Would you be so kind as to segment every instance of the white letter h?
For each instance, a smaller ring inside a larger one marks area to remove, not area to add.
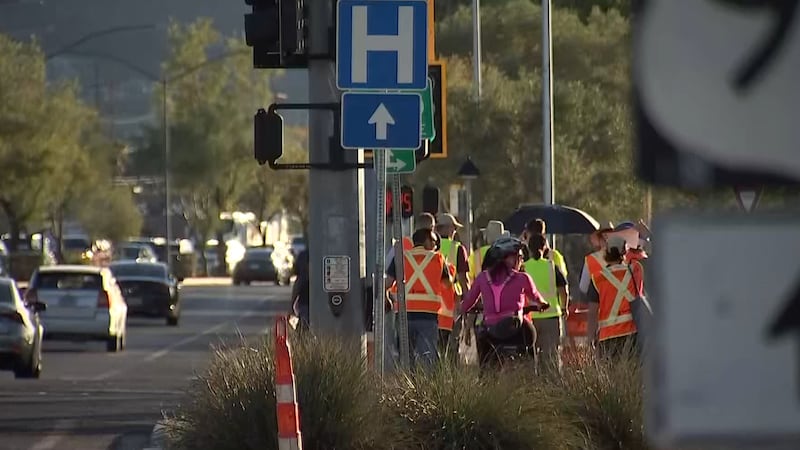
[[[397,56],[397,83],[408,84],[413,82],[414,11],[412,6],[399,6],[398,11],[398,35],[371,35],[367,34],[367,6],[352,6],[352,52],[351,75],[353,83],[367,83],[367,51],[394,51]]]

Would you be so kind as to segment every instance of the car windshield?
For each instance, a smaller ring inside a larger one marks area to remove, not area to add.
[[[140,249],[139,247],[129,246],[127,247],[122,247],[118,252],[121,257],[125,259],[136,259],[139,257]]]
[[[166,271],[164,267],[158,265],[144,264],[112,264],[110,268],[115,277],[119,278],[126,277],[141,277],[162,278],[166,278]]]
[[[71,289],[98,290],[102,287],[102,280],[99,274],[76,273],[62,272],[45,272],[38,274],[35,287],[39,289]]]
[[[10,284],[0,284],[0,305],[14,305],[15,303],[14,297],[12,292],[12,288]]]
[[[271,258],[272,251],[271,249],[267,250],[268,249],[259,249],[257,250],[250,250],[246,251],[245,255],[245,259],[250,260],[263,260]]]
[[[90,241],[80,238],[65,238],[62,242],[64,250],[71,251],[82,251],[87,249],[91,247]]]

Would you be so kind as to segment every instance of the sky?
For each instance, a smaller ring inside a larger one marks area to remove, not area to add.
[[[146,28],[116,33],[88,40],[75,49],[83,53],[110,54],[152,74],[160,75],[160,66],[166,54],[166,29],[171,19],[186,23],[201,17],[210,17],[222,34],[243,36],[244,18],[250,7],[241,0],[0,0],[0,32],[25,41],[33,36],[41,43],[45,53],[54,53],[92,33],[112,28],[141,26]],[[48,76],[52,79],[79,77],[87,101],[96,105],[106,117],[113,118],[114,128],[122,137],[135,134],[142,121],[152,117],[152,83],[141,75],[123,65],[95,59],[64,56],[53,58],[48,64]],[[307,100],[307,78],[304,71],[291,71],[273,86],[275,91],[285,93],[290,100],[303,101]],[[304,120],[302,113],[294,118],[287,113],[286,121],[290,123]]]

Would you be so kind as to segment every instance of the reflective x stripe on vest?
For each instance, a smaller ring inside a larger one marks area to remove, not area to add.
[[[523,264],[525,270],[533,279],[537,289],[540,293],[545,301],[552,305],[549,309],[543,312],[535,312],[530,314],[532,319],[541,319],[561,317],[561,307],[556,283],[555,264],[552,260],[542,259],[536,260],[530,259]]]
[[[406,288],[407,312],[420,312],[438,314],[441,304],[441,298],[437,289],[434,288],[434,282],[439,289],[441,275],[443,267],[439,266],[433,271],[428,269],[438,254],[433,252],[422,249],[415,248],[405,253],[407,281]],[[417,261],[416,256],[424,255],[420,262]],[[439,277],[435,282],[429,278],[433,276]]]
[[[630,285],[632,280],[630,271],[626,265],[614,265],[609,267],[602,268],[597,276],[603,279],[606,284],[601,283],[598,288],[601,303],[598,323],[599,327],[599,340],[604,340],[627,335],[634,333],[636,329],[629,303],[634,300],[634,296],[631,292]],[[606,309],[607,301],[613,297],[613,302],[610,308]],[[621,281],[616,274],[622,271],[624,271]]]

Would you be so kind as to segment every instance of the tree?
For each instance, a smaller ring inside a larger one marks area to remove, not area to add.
[[[202,246],[215,231],[220,245],[220,258],[224,261],[225,245],[218,227],[220,212],[228,211],[235,207],[238,199],[252,184],[256,166],[252,157],[252,117],[256,109],[272,102],[270,80],[276,73],[253,70],[249,50],[240,38],[225,38],[216,30],[209,19],[201,19],[189,25],[172,24],[169,29],[170,51],[164,69],[168,80],[169,120],[171,124],[172,152],[170,171],[186,217]],[[150,161],[151,170],[163,168],[163,139],[152,139],[164,131],[150,132],[147,148],[140,150],[139,157]],[[163,93],[160,89],[155,98],[160,106]],[[213,52],[219,53],[220,47],[224,53],[220,56],[212,57]]]
[[[93,123],[94,112],[78,99],[74,83],[64,83],[48,88],[46,83],[44,57],[37,44],[16,42],[0,34],[0,164],[4,169],[4,175],[0,181],[0,207],[7,220],[11,237],[10,246],[12,250],[17,250],[19,234],[28,227],[46,219],[48,209],[61,201],[76,179],[74,171],[77,164],[85,163],[84,155],[75,155],[80,151],[88,124]]]
[[[475,187],[474,203],[478,222],[506,218],[520,203],[536,203],[542,200],[541,165],[542,158],[541,53],[541,10],[537,3],[526,0],[497,1],[482,8],[483,46],[483,99],[477,103],[472,89],[471,44],[472,25],[470,8],[462,7],[439,22],[437,37],[440,54],[448,60],[448,122],[449,160],[424,162],[417,178],[423,180],[433,176],[443,182],[457,182],[456,171],[466,156],[470,155],[483,172]],[[633,163],[633,125],[630,107],[629,50],[630,31],[627,19],[613,8],[604,13],[597,7],[584,19],[573,9],[553,8],[554,110],[554,142],[556,201],[584,209],[602,221],[641,217],[643,210],[645,188],[635,177]],[[516,176],[508,177],[509,168]]]
[[[273,170],[267,167],[259,167],[256,172],[255,181],[251,189],[244,193],[240,199],[242,206],[253,211],[261,222],[266,220],[282,210],[294,216],[298,217],[304,230],[308,228],[308,171],[302,170]],[[306,162],[308,132],[306,128],[294,127],[285,129],[284,152],[281,162]],[[262,235],[263,243],[266,244],[266,235]]]
[[[78,217],[87,233],[92,239],[104,238],[112,241],[120,241],[136,235],[140,232],[142,224],[142,217],[135,202],[130,188],[123,186],[114,186],[108,182],[95,185],[93,192],[82,198],[82,206],[78,212]]]

